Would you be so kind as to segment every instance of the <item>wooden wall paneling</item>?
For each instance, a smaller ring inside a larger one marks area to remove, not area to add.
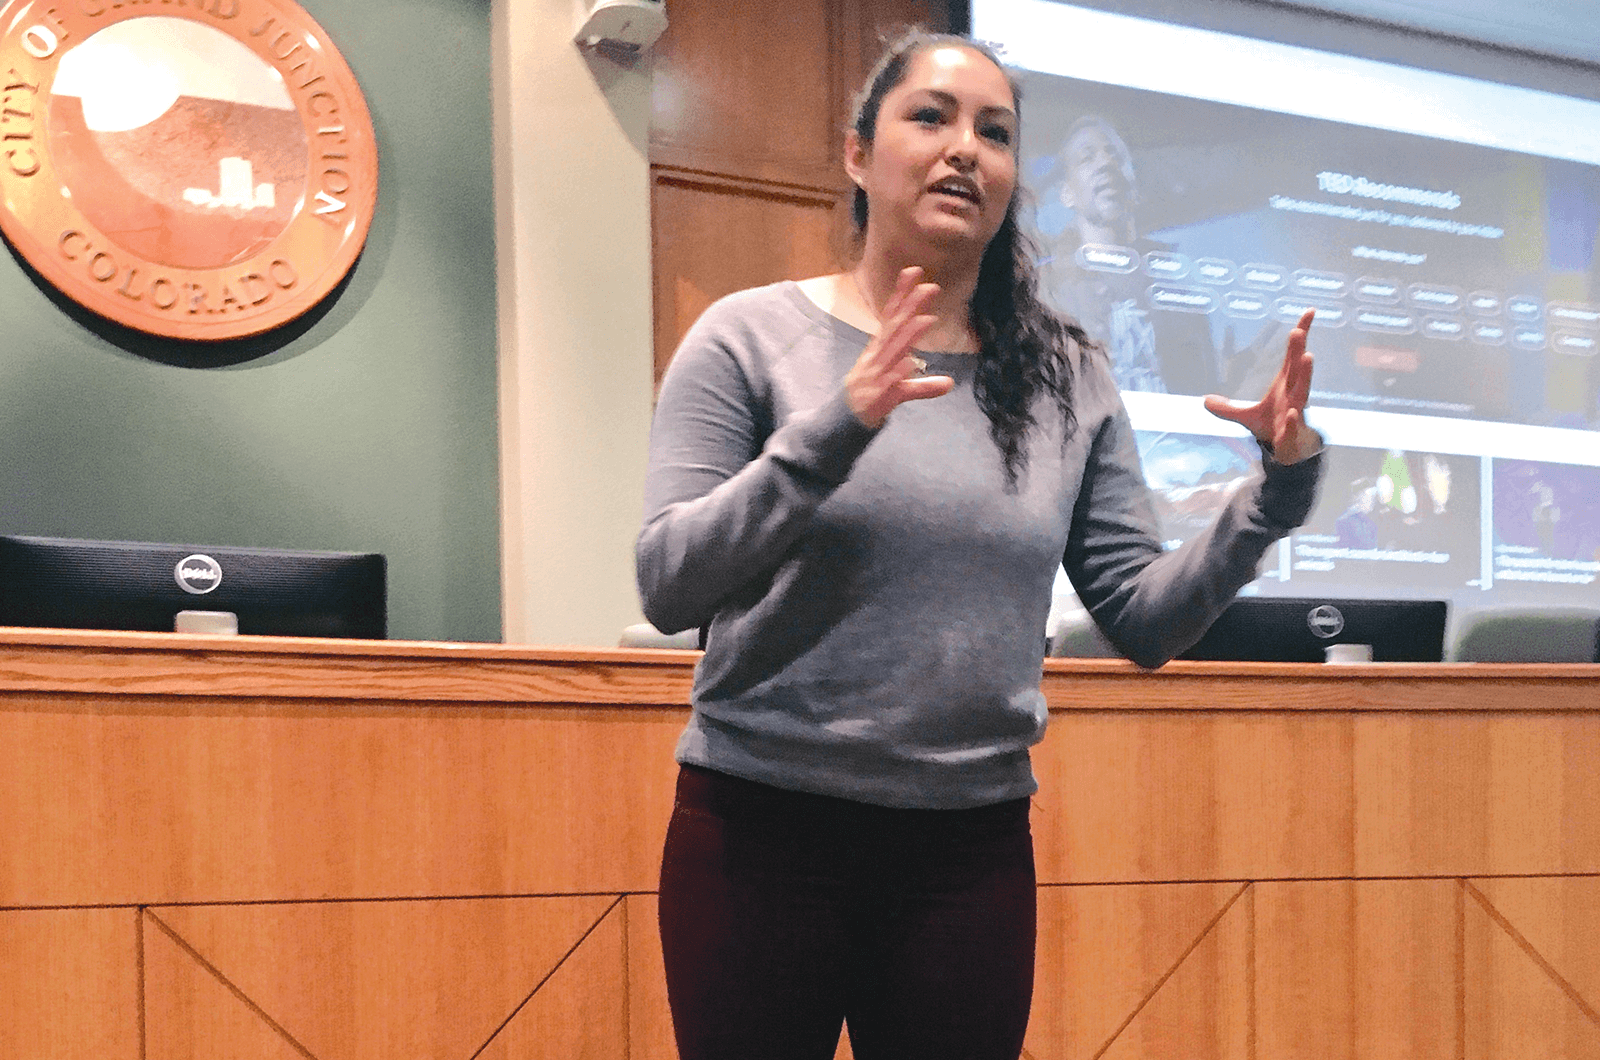
[[[471,1057],[621,899],[604,895],[423,901],[279,903],[238,905],[155,907],[148,912],[317,1057],[374,1060],[406,1055]]]
[[[1122,660],[1045,659],[1042,687],[1051,710],[1191,711],[1196,709],[1303,714],[1335,711],[1351,715],[1395,712],[1545,714],[1596,714],[1600,706],[1594,692],[1600,673],[1598,664],[1426,664],[1384,663],[1347,673],[1348,668],[1305,664],[1172,662],[1155,672],[1141,670]]]
[[[838,105],[841,126],[847,115],[852,94],[861,87],[887,41],[910,27],[921,27],[932,32],[949,32],[954,22],[955,8],[967,5],[933,0],[847,0],[845,7],[848,16],[843,20],[853,32],[846,42],[846,57],[854,50],[854,62],[843,67],[841,85],[843,92]]]
[[[834,195],[800,187],[757,184],[656,168],[652,181],[654,242],[655,366],[657,382],[688,327],[712,301],[735,291],[762,284],[837,271]]]
[[[1600,712],[1582,714],[1533,714],[1491,717],[1489,725],[1489,859],[1485,873],[1600,873],[1600,740]],[[1590,686],[1591,706],[1600,708],[1600,687]]]
[[[1590,875],[1542,878],[1473,879],[1461,885],[1473,944],[1466,970],[1475,1045],[1480,1049],[1495,1042],[1526,1055],[1578,1056],[1600,1055],[1600,880]]]
[[[624,899],[624,912],[627,928],[627,1005],[630,1049],[627,1060],[679,1060],[673,1039],[658,921],[658,902],[655,893],[630,895]]]
[[[1357,870],[1364,875],[1411,875],[1420,871],[1442,874],[1483,871],[1489,860],[1490,792],[1490,742],[1488,718],[1474,715],[1435,716],[1422,723],[1409,714],[1380,714],[1356,719],[1357,829]]]
[[[0,1057],[34,1060],[77,1060],[86,1056],[102,1060],[141,1060],[139,1033],[139,944],[137,914],[133,909],[0,910]]]
[[[1298,714],[1263,713],[1212,720],[1218,767],[1216,785],[1216,863],[1219,875],[1225,879],[1347,875],[1353,863],[1352,727],[1350,718],[1336,713]]]
[[[689,324],[717,297],[762,284],[834,271],[842,265],[848,242],[847,219],[834,217],[834,207],[848,185],[842,169],[843,130],[851,100],[881,47],[880,38],[913,23],[940,30],[950,26],[950,5],[922,0],[811,0],[774,9],[691,0],[673,7],[671,25],[655,49],[651,146],[655,331],[654,360],[657,381]]]
[[[1277,1058],[1394,1057],[1446,1060],[1457,1055],[1459,1039],[1459,969],[1457,884],[1450,880],[1351,881],[1343,880],[1257,883],[1256,951],[1257,1047],[1260,1056]]]
[[[1589,880],[1473,880],[1462,883],[1463,895],[1464,1060],[1498,1060],[1503,1057],[1559,1057],[1565,1060],[1597,1060],[1600,1056],[1600,1005],[1593,976],[1595,881]]]
[[[835,85],[841,77],[839,47],[842,11],[839,0],[801,0],[779,5],[726,4],[713,0],[681,0],[673,5],[668,29],[653,50],[651,160],[691,166],[733,176],[819,185],[835,182],[839,144]]]
[[[673,789],[673,748],[686,717],[682,709],[581,707],[528,709],[325,703],[311,707],[197,699],[140,710],[137,703],[95,711],[80,699],[32,701],[36,710],[0,710],[0,744],[30,749],[16,760],[35,782],[5,784],[14,798],[0,822],[0,905],[155,903],[632,891],[653,890]]]
[[[187,1057],[360,1056],[430,1039],[447,1018],[494,1033],[482,1055],[672,1056],[652,902],[692,653],[542,652],[493,646],[306,644],[35,632],[0,640],[0,1057],[100,1056]],[[1036,758],[1043,787],[1034,804],[1042,880],[1039,1009],[1028,1045],[1034,1060],[1098,1051],[1107,1060],[1163,1056],[1600,1056],[1600,874],[1591,869],[1600,800],[1595,667],[1374,667],[1346,677],[1315,667],[1176,666],[1151,675],[1119,663],[1052,663],[1045,668],[1053,725]],[[1467,862],[1497,866],[1498,878],[1411,878]],[[529,987],[561,945],[553,976]],[[1552,862],[1575,875],[1540,874]]]
[[[627,990],[628,929],[622,904],[618,901],[600,923],[590,932],[476,1056],[484,1060],[612,1060],[629,1057]]]
[[[1600,872],[1600,774],[1592,766],[1600,757],[1600,715],[1578,713],[1471,713],[1363,716],[1357,719],[1357,866],[1361,876]]]
[[[1356,1056],[1406,1058],[1410,1060],[1455,1060],[1460,1039],[1458,1010],[1460,951],[1458,938],[1459,882],[1447,880],[1359,880],[1355,885],[1354,951]]]
[[[1281,877],[1349,875],[1352,861],[1351,719],[1335,714],[1206,713],[1153,711],[1134,713],[1063,712],[1054,714],[1044,742],[1034,750],[1035,769],[1050,798],[1035,804],[1034,833],[1042,883],[1093,883],[1189,880],[1242,880]]]
[[[1253,890],[1245,887],[1183,960],[1106,1049],[1100,1060],[1210,1060],[1254,1060]]]
[[[669,27],[653,51],[651,163],[715,172],[721,175],[831,189],[842,188],[841,154],[850,101],[881,49],[884,39],[913,24],[941,32],[951,24],[949,4],[922,0],[803,0],[776,7],[725,4],[710,0],[681,0],[673,5]]]
[[[1088,1060],[1119,1051],[1138,1056],[1206,1058],[1238,1056],[1246,1026],[1242,1014],[1247,990],[1248,908],[1238,904],[1246,888],[1238,884],[1149,884],[1106,886],[1046,886],[1039,890],[1039,936],[1034,1003],[1026,1048],[1038,1060]],[[1217,930],[1228,915],[1235,914],[1228,929]]]
[[[144,1039],[140,1060],[195,1060],[202,1057],[227,1060],[321,1060],[170,933],[153,918],[142,916],[143,953]]]
[[[1355,884],[1349,881],[1266,883],[1256,885],[1256,955],[1257,1055],[1275,1060],[1356,1060],[1356,1005],[1354,964]]]

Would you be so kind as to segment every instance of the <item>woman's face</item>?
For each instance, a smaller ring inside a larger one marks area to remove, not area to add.
[[[924,49],[911,57],[904,77],[882,100],[873,144],[862,143],[852,130],[847,140],[846,169],[867,194],[869,230],[885,227],[894,243],[971,244],[979,255],[1003,222],[1015,187],[1018,123],[1012,90],[1003,72],[981,53],[955,45]]]

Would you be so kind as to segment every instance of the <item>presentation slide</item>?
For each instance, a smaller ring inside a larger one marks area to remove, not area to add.
[[[1518,599],[1539,598],[1575,603],[1599,600],[1594,583],[1600,571],[1600,469],[1530,461],[1497,461],[1494,469],[1492,507],[1492,569],[1497,588]]]
[[[1135,434],[1147,483],[1152,487],[1165,545],[1169,550],[1196,535],[1210,523],[1231,492],[1256,473],[1257,448],[1249,439],[1156,431],[1138,430]]]
[[[1059,130],[1029,114],[1029,132],[1065,148],[1027,159],[1044,247],[1048,297],[1102,334],[1125,389],[1184,394],[1256,394],[1278,365],[1283,327],[1315,308],[1317,375],[1313,400],[1324,406],[1581,428],[1600,426],[1595,358],[1600,310],[1587,303],[1595,232],[1600,226],[1600,176],[1594,167],[1317,121],[1052,78],[1029,84],[1027,98],[1042,118],[1071,112],[1072,105],[1092,107],[1092,117]],[[1080,201],[1117,216],[1122,232],[1108,232],[1067,205]],[[1085,242],[1083,230],[1117,239],[1114,243]],[[1136,146],[1122,143],[1122,129],[1135,130]],[[1565,232],[1584,232],[1584,239],[1558,242]]]
[[[1257,447],[1249,438],[1143,430],[1136,430],[1135,434],[1146,479],[1151,488],[1164,547],[1170,551],[1204,530],[1213,520],[1231,494],[1257,473]],[[1282,580],[1288,554],[1281,549],[1264,556],[1253,591],[1259,591],[1261,580]]]
[[[1351,583],[1383,584],[1392,582],[1427,590],[1430,596],[1448,596],[1454,591],[1480,587],[1482,575],[1480,472],[1479,459],[1440,454],[1335,446],[1326,451],[1325,476],[1319,502],[1308,521],[1290,537],[1291,577],[1311,595],[1324,594]]]
[[[1040,246],[1044,297],[1103,343],[1132,417],[1169,546],[1195,534],[1256,460],[1253,443],[1199,407],[1201,394],[1257,398],[1279,367],[1288,330],[1307,308],[1317,312],[1309,343],[1317,359],[1308,420],[1329,442],[1323,493],[1309,521],[1266,559],[1251,593],[1446,598],[1482,607],[1496,599],[1600,604],[1600,456],[1600,102],[1040,0],[973,0],[973,35],[995,44],[1023,86],[1021,176],[1032,201],[1027,221]]]

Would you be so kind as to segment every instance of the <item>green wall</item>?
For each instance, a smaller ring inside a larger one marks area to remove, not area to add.
[[[0,260],[0,532],[225,545],[379,551],[389,558],[389,635],[409,639],[499,640],[501,631],[499,543],[495,261],[491,135],[490,12],[488,0],[300,0],[342,51],[364,89],[379,142],[381,174],[377,213],[365,252],[331,308],[311,326],[270,336],[260,356],[223,367],[194,366],[202,357],[116,337],[59,308],[9,252]]]

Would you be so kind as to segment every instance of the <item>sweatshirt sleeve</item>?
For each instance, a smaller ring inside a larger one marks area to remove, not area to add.
[[[1144,480],[1131,424],[1118,399],[1114,412],[1096,424],[1084,477],[1073,514],[1064,566],[1088,612],[1119,651],[1144,667],[1158,667],[1196,642],[1242,587],[1254,579],[1260,558],[1273,543],[1304,521],[1314,504],[1322,463],[1321,452],[1293,465],[1281,465],[1263,451],[1262,472],[1236,491],[1207,530],[1171,552],[1163,551],[1151,496]]]
[[[643,527],[636,543],[636,573],[644,614],[657,628],[669,633],[708,624],[724,599],[750,581],[769,576],[805,529],[813,512],[846,480],[855,462],[876,434],[851,413],[841,387],[818,407],[795,415],[773,429],[774,412],[762,374],[762,331],[717,306],[690,331],[666,372],[652,424]]]

